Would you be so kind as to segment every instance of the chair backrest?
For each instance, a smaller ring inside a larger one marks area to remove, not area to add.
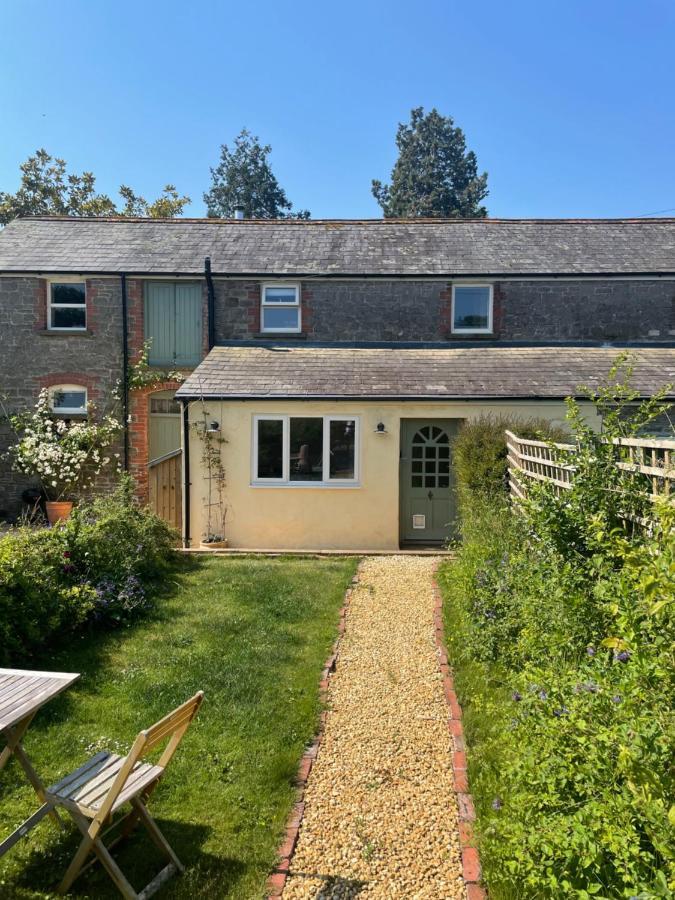
[[[155,747],[168,739],[168,743],[156,765],[162,768],[166,767],[174,754],[192,720],[195,716],[203,700],[204,692],[200,691],[191,698],[149,728],[140,732],[109,790],[96,818],[102,820],[106,818],[138,762],[150,753]]]

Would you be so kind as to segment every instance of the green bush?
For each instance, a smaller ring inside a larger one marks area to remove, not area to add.
[[[109,627],[127,622],[150,606],[154,583],[170,565],[176,536],[162,520],[133,503],[129,482],[124,482],[112,496],[97,499],[76,509],[68,521],[50,529],[17,528],[0,539],[0,665],[21,663],[58,636],[90,624],[97,627]]]
[[[653,528],[634,528],[620,519],[637,487],[630,475],[619,481],[597,438],[584,428],[572,403],[570,420],[580,449],[576,459],[579,470],[572,489],[560,497],[545,487],[536,490],[522,514],[478,488],[462,522],[463,542],[457,561],[441,569],[450,656],[465,717],[471,784],[477,806],[480,849],[490,895],[495,898],[666,898],[675,891],[673,828],[675,821],[672,733],[674,684],[675,512],[671,504],[657,511]]]
[[[524,438],[562,442],[569,438],[568,432],[546,420],[533,418],[524,419],[486,414],[472,420],[466,420],[462,425],[453,444],[453,461],[460,501],[477,495],[491,497],[504,496],[507,490],[507,451],[505,433],[506,429]]]

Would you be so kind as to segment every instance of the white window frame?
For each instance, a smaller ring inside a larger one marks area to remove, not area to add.
[[[74,384],[60,384],[49,387],[49,402],[52,413],[57,416],[68,416],[79,415],[86,416],[88,412],[88,390],[86,386]],[[67,407],[54,407],[55,394],[59,392],[65,392],[67,391],[80,391],[84,392],[85,398],[84,407],[73,408]]]
[[[300,285],[297,283],[281,282],[266,282],[261,285],[260,328],[262,333],[300,333],[302,326],[302,313],[300,301]],[[272,308],[283,309],[287,308],[297,309],[298,314],[297,327],[291,328],[265,328],[265,322],[264,311],[268,308]],[[295,301],[286,303],[270,302],[266,302],[266,294],[268,289],[274,289],[276,288],[293,289],[295,292]]]
[[[451,331],[452,333],[463,334],[493,334],[493,305],[494,293],[492,284],[482,283],[460,282],[452,285]],[[488,319],[488,326],[485,328],[455,328],[455,294],[456,288],[487,288],[489,292]]]
[[[343,414],[310,415],[254,414],[252,422],[253,434],[252,438],[251,487],[316,488],[351,488],[360,487],[360,417],[356,415]],[[321,419],[323,423],[323,453],[322,466],[324,477],[322,481],[302,481],[290,479],[290,422],[291,418],[312,418]],[[330,478],[330,424],[335,421],[353,421],[355,430],[354,441],[354,477],[348,479]],[[259,421],[279,421],[283,422],[282,437],[282,478],[261,478],[258,474],[258,425]]]
[[[88,317],[87,306],[87,292],[86,279],[80,278],[72,278],[64,277],[50,279],[47,283],[47,330],[59,332],[83,332],[87,331],[87,321]],[[52,292],[53,286],[59,284],[80,284],[84,285],[85,299],[84,304],[52,304]],[[52,310],[54,307],[58,309],[64,309],[71,308],[84,309],[85,315],[85,322],[84,326],[67,327],[68,326],[52,326]]]

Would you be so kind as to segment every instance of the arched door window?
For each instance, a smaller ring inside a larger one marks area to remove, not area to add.
[[[444,430],[437,426],[430,425],[422,427],[414,436],[412,443],[411,478],[411,487],[438,488],[448,488],[450,484],[450,447],[448,435]]]

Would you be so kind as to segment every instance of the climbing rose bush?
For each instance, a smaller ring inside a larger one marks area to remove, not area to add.
[[[40,392],[36,406],[32,411],[10,416],[10,422],[18,436],[16,444],[9,449],[8,454],[16,471],[39,480],[46,496],[53,500],[69,499],[82,488],[93,485],[95,479],[113,459],[105,453],[122,428],[121,423],[110,414],[97,421],[93,420],[70,422],[55,417],[50,405],[49,392],[45,389]],[[90,415],[94,413],[94,407],[90,405]]]

